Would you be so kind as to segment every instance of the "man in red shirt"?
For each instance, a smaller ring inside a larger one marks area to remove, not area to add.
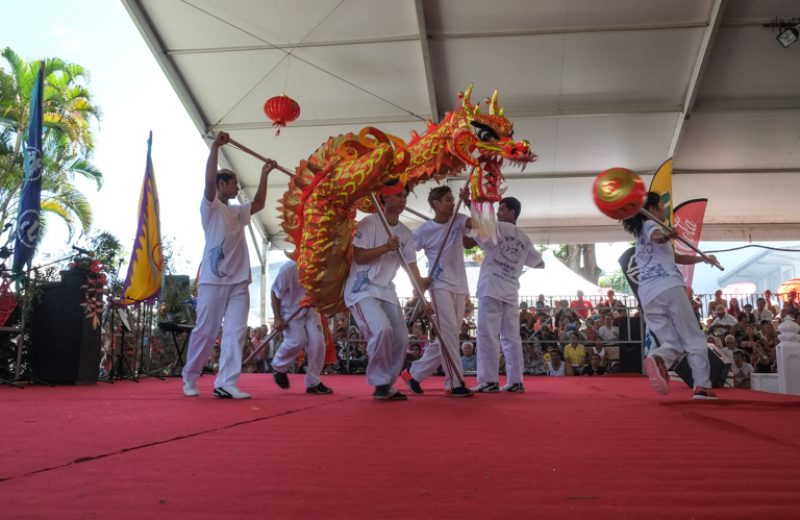
[[[579,290],[577,292],[577,300],[570,301],[570,307],[580,316],[584,319],[589,317],[591,311],[593,307],[591,303],[587,300],[584,300],[584,295],[583,291]]]

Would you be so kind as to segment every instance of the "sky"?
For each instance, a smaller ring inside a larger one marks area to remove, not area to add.
[[[137,220],[137,206],[144,173],[148,132],[153,131],[153,161],[160,202],[162,236],[173,242],[177,254],[176,269],[178,273],[194,275],[202,255],[203,237],[199,216],[199,204],[202,196],[207,147],[123,6],[118,0],[82,0],[76,3],[53,0],[0,0],[0,10],[6,20],[20,20],[26,23],[6,23],[0,38],[0,48],[8,46],[28,61],[54,56],[82,65],[91,73],[89,87],[103,114],[95,134],[94,164],[104,173],[105,183],[98,193],[93,182],[80,180],[76,183],[90,201],[94,212],[94,231],[109,231],[119,239],[129,253],[135,236]],[[66,226],[52,217],[35,262],[42,263],[68,255]],[[618,270],[617,259],[629,245],[625,243],[596,245],[598,264],[604,271],[611,272]],[[702,264],[695,271],[695,292],[714,292],[717,278],[723,273]],[[723,266],[734,267],[760,250],[749,249],[740,252],[719,254]],[[731,243],[701,243],[702,249],[718,249],[740,245]],[[251,261],[255,266],[257,259],[251,244]],[[213,81],[213,70],[208,77]]]

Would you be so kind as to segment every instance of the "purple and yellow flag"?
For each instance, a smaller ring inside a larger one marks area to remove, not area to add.
[[[672,180],[673,160],[670,158],[660,165],[651,181],[649,191],[657,193],[660,195],[665,208],[666,223],[672,227],[673,222],[673,211]]]
[[[159,214],[159,203],[151,155],[152,139],[152,132],[149,133],[146,166],[144,180],[139,202],[139,212],[137,232],[133,247],[126,278],[123,288],[121,302],[124,306],[152,300],[159,297],[162,285],[162,255]]]

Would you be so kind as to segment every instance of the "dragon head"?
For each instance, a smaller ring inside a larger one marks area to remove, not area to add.
[[[538,156],[533,153],[528,140],[513,140],[513,125],[504,115],[504,109],[499,107],[497,90],[485,101],[489,106],[489,114],[481,114],[480,104],[473,105],[471,101],[472,85],[463,93],[459,93],[459,97],[462,101],[462,116],[459,120],[459,125],[453,134],[451,151],[465,164],[473,167],[470,183],[473,199],[489,202],[499,201],[505,188],[501,185],[504,178],[500,170],[506,161],[515,166],[519,166],[524,171],[526,165],[537,160]]]

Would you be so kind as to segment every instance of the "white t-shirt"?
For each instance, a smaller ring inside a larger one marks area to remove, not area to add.
[[[659,294],[672,287],[685,287],[683,278],[676,264],[673,248],[670,241],[660,244],[654,242],[651,238],[653,232],[660,229],[656,223],[646,219],[642,231],[635,244],[636,259],[639,269],[639,298],[642,304],[649,303]]]
[[[306,291],[300,283],[297,264],[293,261],[289,261],[281,267],[273,283],[272,291],[281,302],[280,307],[281,316],[285,319],[289,318],[300,306],[301,299],[306,295]]]
[[[359,264],[354,260],[351,266],[344,294],[345,303],[349,308],[363,298],[372,297],[393,303],[399,303],[392,280],[401,264],[399,257],[397,252],[390,252],[382,255],[371,263],[365,264]],[[385,244],[389,239],[377,213],[366,217],[359,222],[353,242],[354,246],[364,249],[369,249]],[[416,245],[411,231],[402,222],[390,227],[392,233],[400,239],[400,252],[409,264],[416,262]]]
[[[464,260],[464,252],[462,238],[466,229],[466,223],[469,218],[462,214],[457,214],[435,272],[429,274],[432,281],[430,289],[445,289],[454,293],[463,294],[468,294],[469,291]],[[437,256],[449,223],[440,224],[430,220],[418,227],[413,233],[417,250],[425,250],[429,271]]]
[[[735,381],[749,378],[754,370],[751,364],[744,361],[741,368],[737,367],[733,362],[730,368],[731,375]]]
[[[476,236],[475,240],[485,253],[480,270],[477,288],[477,297],[487,296],[518,306],[519,292],[519,280],[523,266],[534,267],[540,263],[542,259],[541,255],[536,251],[527,235],[514,225],[506,222],[497,222],[497,244],[492,243],[490,239],[484,240]]]
[[[565,377],[566,375],[565,364],[563,360],[562,360],[561,364],[558,370],[554,369],[551,361],[546,362],[547,371],[547,375],[557,377]]]
[[[201,221],[205,236],[205,244],[198,284],[223,285],[233,285],[251,281],[251,277],[249,257],[244,230],[250,220],[251,203],[239,205],[228,205],[223,203],[216,197],[210,202],[203,196],[200,209]]]
[[[604,325],[598,329],[598,334],[604,341],[609,342],[617,341],[619,338],[619,328],[614,326],[608,327]]]

